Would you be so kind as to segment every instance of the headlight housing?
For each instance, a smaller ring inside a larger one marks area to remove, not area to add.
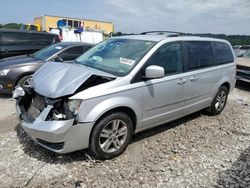
[[[0,76],[6,76],[9,72],[11,69],[3,69],[5,70],[0,70]]]
[[[80,106],[82,101],[81,99],[69,99],[68,102],[68,106],[70,111],[73,112],[74,115],[78,115]]]

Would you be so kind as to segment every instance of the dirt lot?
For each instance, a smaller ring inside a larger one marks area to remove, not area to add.
[[[14,101],[5,96],[0,97],[0,105],[1,109],[0,118],[0,155],[1,159],[0,164],[0,187],[74,187],[78,180],[82,181],[81,186],[84,187],[210,187],[214,186],[219,187],[250,187],[250,84],[240,83],[230,96],[227,106],[221,115],[212,117],[203,112],[199,112],[173,122],[147,131],[134,136],[133,141],[123,155],[115,159],[108,161],[96,161],[91,159],[86,151],[80,151],[62,156],[56,155],[42,148],[29,139],[22,130],[15,117],[14,111]]]

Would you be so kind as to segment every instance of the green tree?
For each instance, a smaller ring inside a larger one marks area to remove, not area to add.
[[[10,29],[20,29],[22,24],[18,23],[8,23],[2,26],[5,28]]]

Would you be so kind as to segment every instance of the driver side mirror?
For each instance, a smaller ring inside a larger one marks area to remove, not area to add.
[[[63,62],[63,60],[60,56],[56,56],[54,60],[56,62]]]
[[[152,66],[147,67],[145,71],[145,76],[144,78],[148,79],[152,79],[161,78],[165,76],[165,71],[163,67],[155,65],[150,65]]]

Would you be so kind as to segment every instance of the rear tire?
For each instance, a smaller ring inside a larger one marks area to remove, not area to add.
[[[215,96],[212,102],[210,107],[206,110],[210,113],[208,114],[215,115],[219,115],[224,109],[226,105],[229,91],[228,91],[227,87],[223,86],[221,86]]]
[[[97,122],[97,123],[93,129],[92,132],[90,143],[90,150],[97,159],[103,159],[101,160],[111,159],[120,155],[125,151],[131,139],[132,135],[132,129],[133,131],[131,118],[126,114],[122,112],[118,112],[114,113],[111,113],[105,116]]]

